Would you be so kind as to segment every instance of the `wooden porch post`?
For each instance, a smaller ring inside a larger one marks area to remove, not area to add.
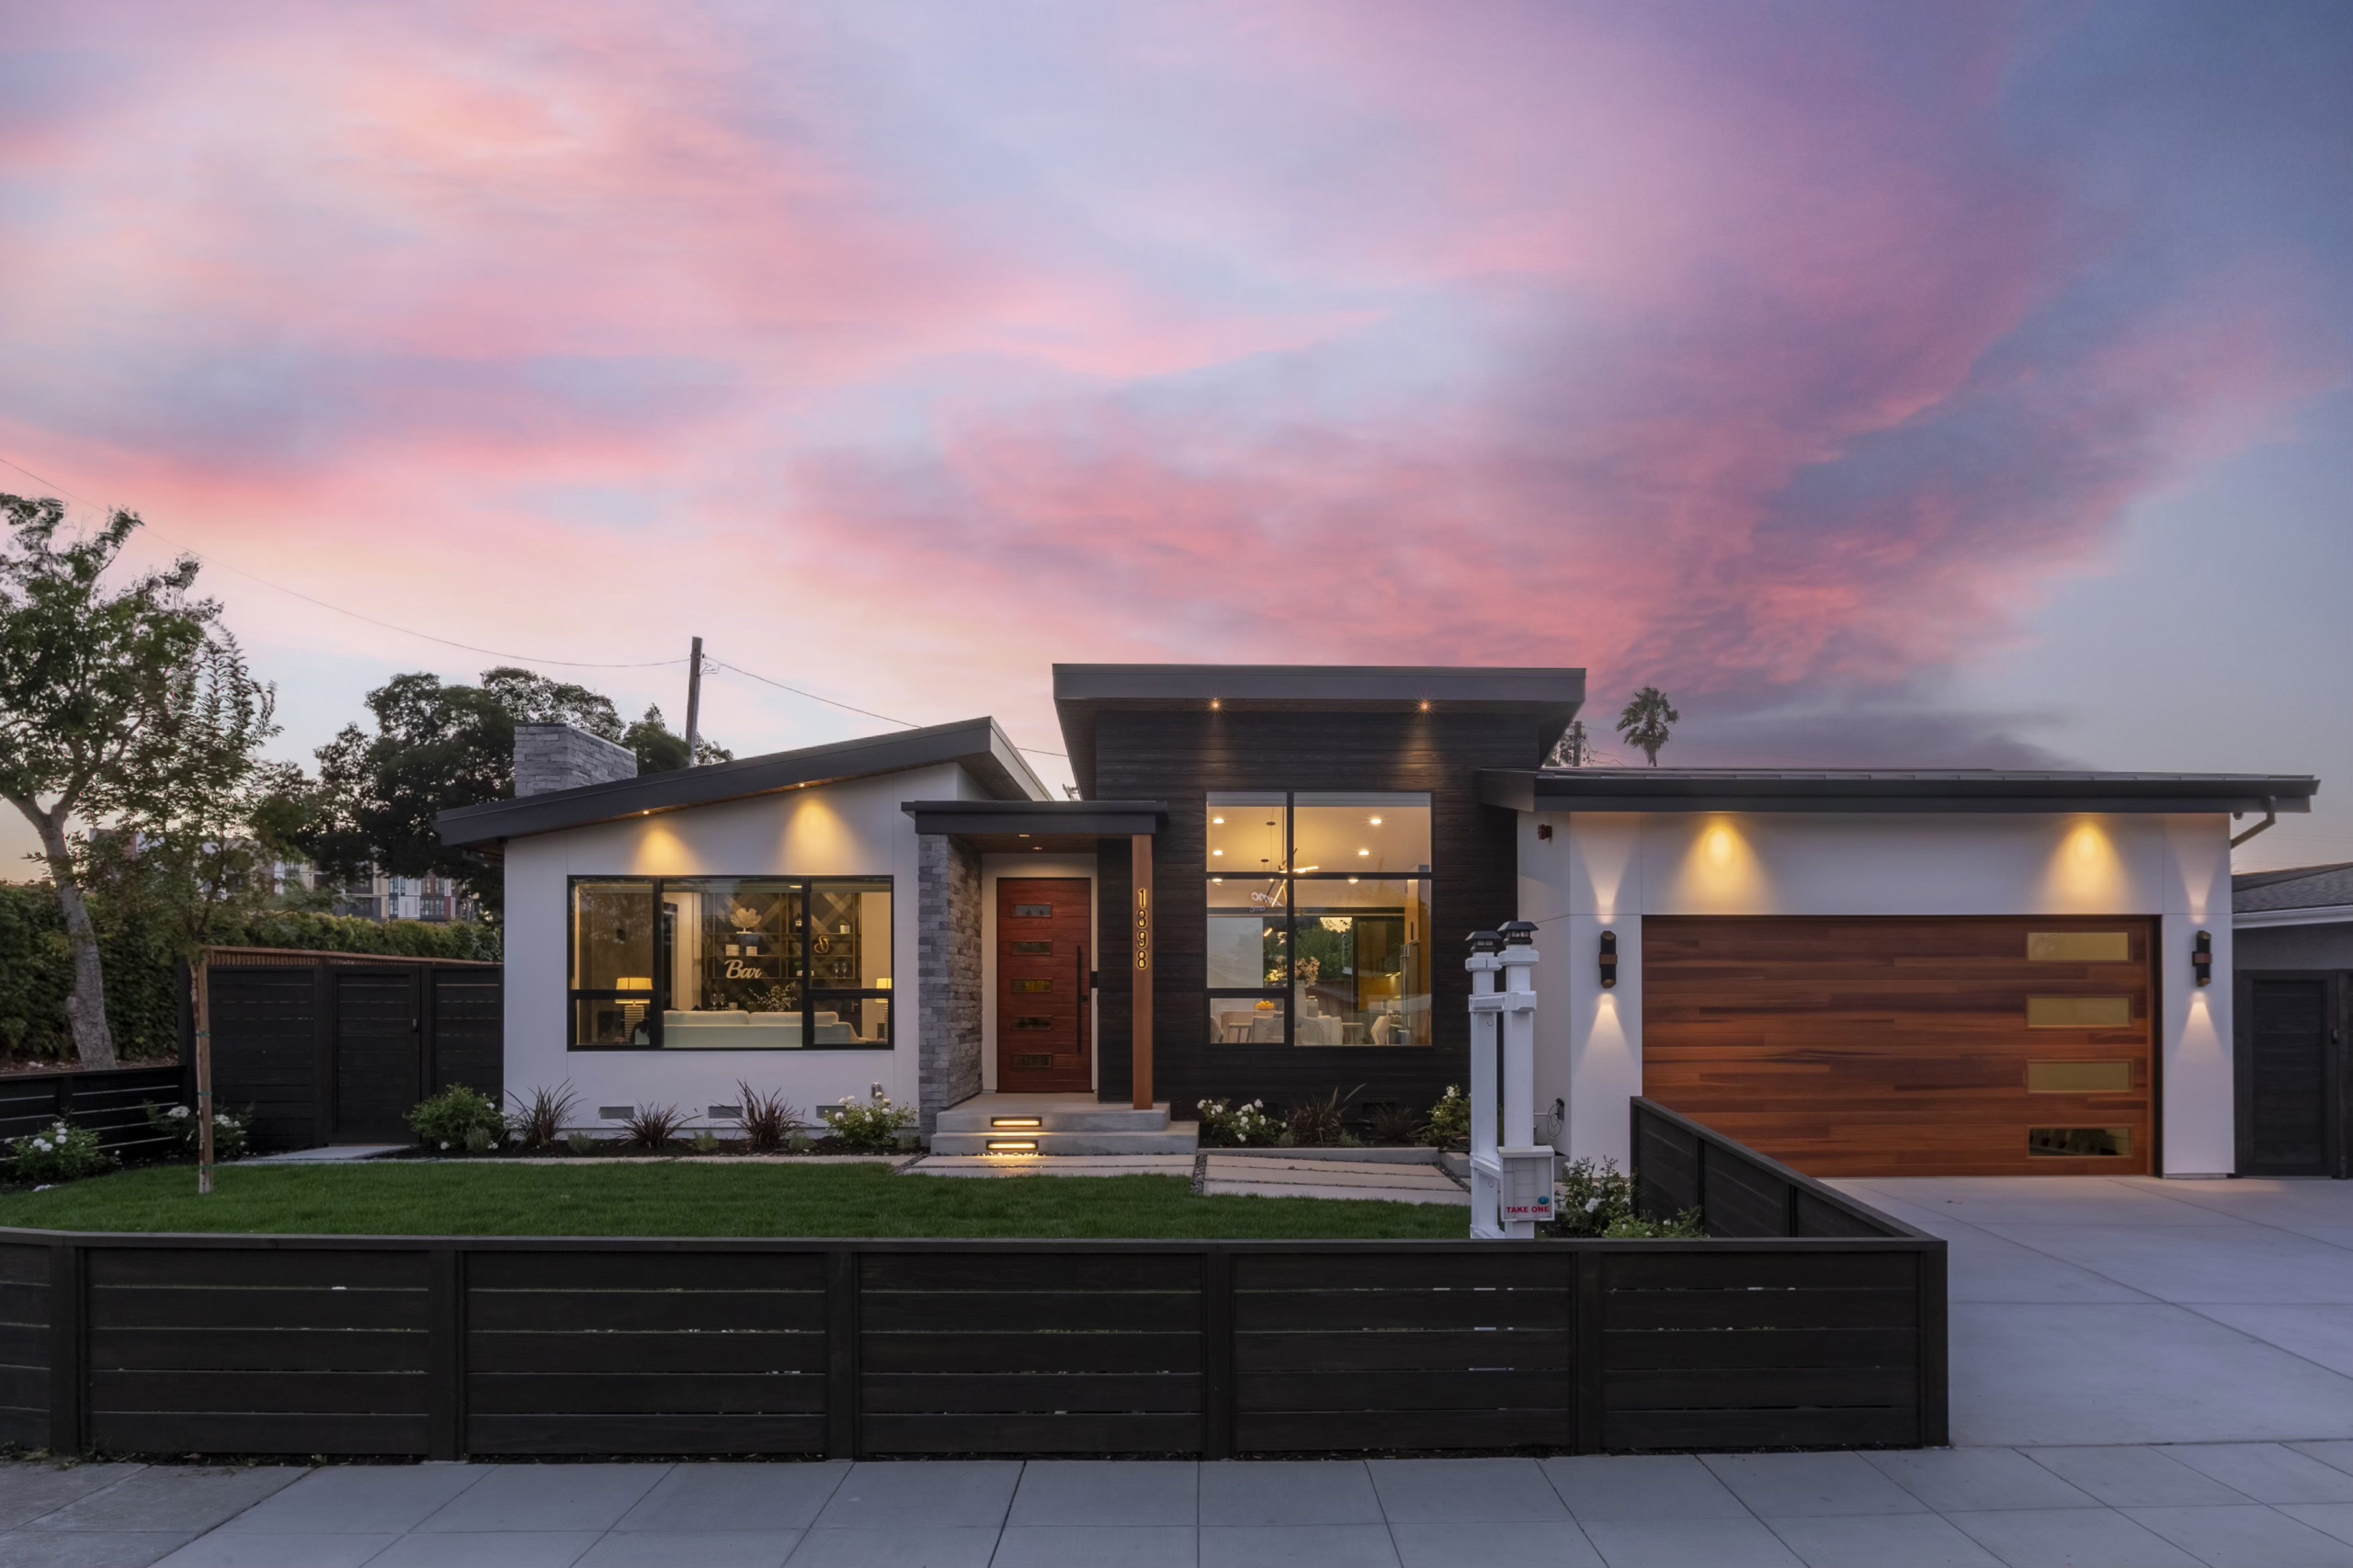
[[[1153,983],[1153,835],[1141,834],[1131,835],[1131,914],[1133,975],[1131,1007],[1131,1108],[1149,1111],[1155,1102],[1153,1077],[1154,988]]]

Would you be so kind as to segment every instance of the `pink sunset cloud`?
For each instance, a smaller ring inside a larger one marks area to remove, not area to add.
[[[695,631],[744,664],[926,721],[989,710],[1045,735],[1044,665],[1062,658],[1586,664],[1601,691],[1650,680],[1749,709],[1810,691],[1894,691],[2013,631],[2055,574],[2094,570],[2123,508],[2278,432],[2347,376],[2342,337],[2310,330],[2347,260],[2256,226],[2220,255],[2161,203],[2085,185],[2106,132],[2044,80],[2094,67],[2009,7],[1503,6],[1481,17],[1411,5],[939,7],[335,6],[267,3],[207,12],[0,5],[18,108],[0,113],[0,339],[26,375],[0,393],[0,454],[151,517],[159,530],[324,597],[401,606],[404,625],[585,661],[665,657]],[[235,589],[263,664],[381,645],[377,634]]]

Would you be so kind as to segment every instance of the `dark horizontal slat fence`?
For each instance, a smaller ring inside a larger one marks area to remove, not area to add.
[[[1641,1199],[1653,1212],[1704,1204],[1714,1238],[1703,1241],[1390,1242],[846,1241],[157,1236],[0,1231],[0,1439],[57,1450],[422,1455],[1230,1454],[1533,1449],[1576,1452],[1941,1445],[1946,1440],[1945,1244],[1645,1101],[1635,1102],[1634,1132]]]
[[[1656,1103],[1637,1097],[1631,1117],[1639,1208],[1655,1218],[1698,1207],[1710,1236],[1727,1239],[1792,1238],[1842,1250],[1806,1249],[1767,1259],[1710,1244],[1677,1256],[1623,1254],[1604,1259],[1600,1290],[1607,1325],[1601,1391],[1614,1449],[1804,1447],[1941,1443],[1948,1425],[1946,1255],[1943,1244]],[[1870,1245],[1869,1238],[1915,1237],[1914,1246]]]
[[[131,1157],[162,1153],[166,1142],[152,1129],[143,1108],[149,1103],[166,1106],[184,1101],[185,1070],[177,1062],[115,1068],[0,1075],[0,1142],[42,1131],[63,1117],[97,1134],[102,1147]]]

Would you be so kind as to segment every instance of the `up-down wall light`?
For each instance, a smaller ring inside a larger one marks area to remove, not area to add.
[[[1600,983],[1604,989],[1614,988],[1617,979],[1619,960],[1617,937],[1614,931],[1605,929],[1599,935],[1599,974]]]
[[[2211,983],[2212,973],[2212,949],[2211,934],[2203,929],[2196,933],[2192,949],[2191,961],[2196,985],[2202,987]]]

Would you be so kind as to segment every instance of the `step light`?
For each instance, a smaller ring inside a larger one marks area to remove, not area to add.
[[[991,1118],[992,1130],[1040,1130],[1042,1126],[1042,1118],[1034,1116],[1004,1116]]]
[[[993,1138],[986,1141],[986,1152],[993,1154],[1034,1154],[1038,1153],[1038,1144],[1035,1139],[1000,1139]]]

